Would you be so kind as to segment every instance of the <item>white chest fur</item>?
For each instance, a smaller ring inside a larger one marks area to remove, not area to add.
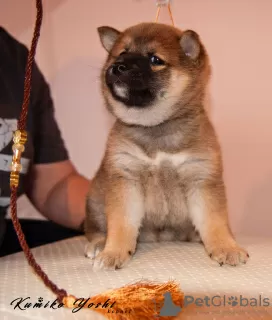
[[[162,163],[167,161],[169,163],[174,167],[178,167],[185,163],[188,160],[189,156],[187,153],[183,152],[173,154],[162,152],[158,152],[154,158],[149,158],[149,163],[153,165],[158,166]]]
[[[174,225],[178,223],[182,224],[187,214],[184,198],[178,182],[177,174],[183,177],[187,177],[190,164],[189,160],[194,156],[187,152],[170,153],[159,151],[152,156],[148,156],[142,149],[135,145],[122,145],[114,155],[114,164],[129,181],[133,181],[133,183],[128,185],[127,201],[129,209],[131,221],[134,223],[143,217],[138,212],[145,212],[146,221],[151,221],[158,226],[164,226],[166,217],[169,225]],[[138,192],[138,186],[144,184],[144,199],[142,199],[142,194]],[[170,217],[168,214],[170,212],[176,213]],[[140,185],[134,184],[138,181]]]
[[[184,164],[191,156],[186,152],[172,153],[168,153],[159,151],[152,157],[150,157],[139,148],[136,146],[131,146],[125,150],[122,150],[116,154],[114,158],[115,164],[119,167],[131,169],[135,168],[136,170],[140,170],[141,166],[145,166],[160,167],[162,163],[167,162],[171,167],[175,167],[177,168]]]

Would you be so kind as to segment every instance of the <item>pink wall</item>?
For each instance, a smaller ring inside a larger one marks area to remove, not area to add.
[[[173,0],[173,8],[176,25],[182,29],[191,28],[200,34],[210,54],[213,67],[213,76],[210,89],[211,117],[216,127],[223,150],[226,183],[229,200],[231,223],[235,232],[265,235],[272,235],[272,131],[271,127],[272,113],[272,86],[270,77],[272,73],[272,22],[271,18],[272,0],[192,0],[188,1]],[[106,55],[100,45],[96,30],[98,26],[107,24],[121,29],[141,21],[149,21],[154,19],[156,9],[154,0],[101,0],[97,1],[81,0],[45,0],[44,5],[45,15],[37,57],[37,61],[50,83],[56,107],[56,114],[68,146],[72,158],[79,170],[89,178],[93,175],[102,157],[106,139],[112,120],[103,107],[98,84],[99,69]],[[21,41],[29,46],[34,21],[35,1],[8,0],[0,3],[0,22]],[[170,22],[165,11],[160,21]],[[13,7],[19,8],[19,14],[15,13]]]

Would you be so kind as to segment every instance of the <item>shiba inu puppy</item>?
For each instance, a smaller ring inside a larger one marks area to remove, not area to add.
[[[223,177],[223,170],[220,147],[213,127],[204,109],[203,102],[211,71],[208,54],[197,33],[191,30],[182,31],[174,27],[158,23],[143,23],[130,27],[122,32],[107,26],[97,28],[101,42],[108,55],[101,73],[101,83],[103,95],[107,109],[116,117],[116,122],[110,132],[103,160],[91,184],[87,198],[86,209],[85,233],[88,240],[85,255],[93,260],[93,270],[121,268],[130,260],[136,249],[137,242],[168,241],[198,241],[202,242],[209,256],[220,264],[236,265],[248,261],[248,253],[238,245],[229,227],[227,202]]]

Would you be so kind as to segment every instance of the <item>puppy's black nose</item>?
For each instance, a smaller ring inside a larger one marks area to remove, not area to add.
[[[115,62],[112,66],[112,70],[111,70],[113,75],[119,76],[123,75],[137,77],[142,77],[144,72],[145,73],[146,73],[150,71],[149,61],[148,58],[138,54],[132,53],[128,53],[120,56]]]
[[[112,73],[117,76],[118,76],[129,70],[127,66],[125,64],[121,63],[115,63],[112,67]]]

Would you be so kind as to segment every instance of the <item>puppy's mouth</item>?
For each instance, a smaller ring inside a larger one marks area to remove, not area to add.
[[[106,74],[106,83],[111,93],[115,100],[120,101],[128,107],[146,107],[152,103],[156,96],[155,92],[152,88],[151,84],[152,78],[152,72],[148,62],[145,57],[137,55],[127,54],[120,58],[112,65],[107,69]]]

